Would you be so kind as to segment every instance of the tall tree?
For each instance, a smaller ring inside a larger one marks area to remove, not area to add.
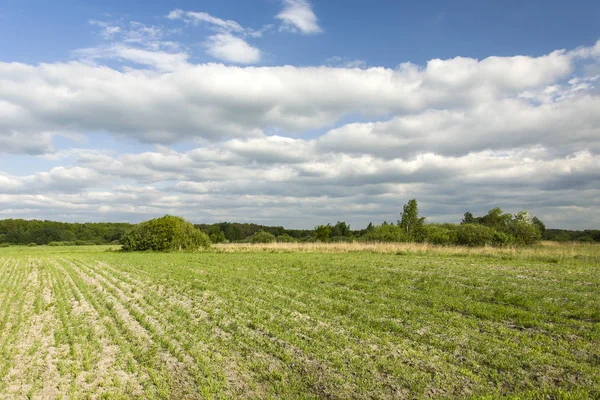
[[[476,223],[476,219],[475,218],[471,212],[465,212],[464,215],[463,220],[462,218],[461,224],[469,224]]]
[[[423,226],[425,218],[423,217],[419,217],[418,204],[416,199],[411,199],[403,208],[403,212],[400,220],[398,224],[403,231],[410,239],[415,240],[420,240],[423,233]]]

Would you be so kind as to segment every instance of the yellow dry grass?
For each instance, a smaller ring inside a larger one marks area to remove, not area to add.
[[[523,259],[545,257],[556,257],[560,259],[578,257],[600,257],[600,245],[580,243],[563,243],[544,241],[537,245],[528,247],[480,247],[442,246],[425,243],[363,243],[359,242],[345,243],[275,243],[261,244],[241,243],[219,244],[213,247],[220,252],[254,252],[258,251],[273,252],[299,252],[322,253],[340,253],[355,252],[429,254],[468,256],[472,255],[515,258]]]

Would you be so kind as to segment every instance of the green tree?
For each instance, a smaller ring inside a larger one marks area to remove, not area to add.
[[[374,227],[359,238],[360,241],[367,242],[405,242],[409,240],[409,239],[400,226],[392,224],[381,224],[383,225]]]
[[[477,221],[481,224],[487,226],[496,230],[505,232],[509,231],[512,215],[507,213],[506,214],[498,207],[488,210],[488,214],[484,216],[477,218]]]
[[[518,244],[530,245],[538,242],[541,238],[541,233],[538,227],[533,223],[533,219],[527,211],[523,210],[515,214],[511,224],[511,232]]]
[[[334,236],[347,237],[351,237],[352,235],[350,228],[350,225],[349,225],[344,222],[339,221],[332,227],[331,236],[336,237]]]
[[[471,224],[476,223],[476,219],[471,212],[465,212],[464,215],[463,220],[462,218],[461,224]]]
[[[326,225],[320,225],[316,227],[315,226],[314,232],[315,236],[318,241],[325,242],[327,241],[330,235],[332,230],[330,225]]]
[[[401,220],[398,221],[398,225],[410,240],[415,241],[419,241],[423,240],[424,233],[423,231],[424,217],[419,217],[418,204],[416,199],[411,199],[403,208],[403,212],[401,216]]]
[[[532,223],[536,226],[542,235],[546,232],[546,228],[545,224],[537,217],[535,215],[532,219]]]

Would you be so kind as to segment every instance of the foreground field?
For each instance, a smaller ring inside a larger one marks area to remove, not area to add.
[[[223,246],[212,252],[197,254],[126,254],[106,251],[102,248],[0,248],[0,399],[9,398],[353,398],[415,398],[434,397],[597,398],[600,394],[600,253],[597,246],[543,248],[536,250],[479,251],[411,247],[399,248],[330,248],[288,246],[244,247]]]

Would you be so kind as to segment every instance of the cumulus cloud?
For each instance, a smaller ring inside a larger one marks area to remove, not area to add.
[[[308,228],[317,223],[343,219],[359,227],[371,222],[394,221],[407,198],[418,197],[423,213],[433,221],[455,220],[468,209],[479,214],[498,204],[512,213],[526,207],[544,219],[568,226],[557,214],[567,207],[573,219],[584,221],[583,214],[587,213],[587,221],[578,227],[591,227],[600,222],[599,217],[591,208],[599,203],[600,156],[586,150],[561,157],[553,157],[544,149],[537,147],[500,152],[486,151],[460,156],[449,156],[427,153],[408,159],[386,159],[371,155],[351,155],[339,152],[323,152],[313,147],[310,140],[265,137],[246,141],[233,140],[221,146],[205,147],[182,152],[167,150],[117,155],[83,152],[76,160],[77,167],[58,168],[24,177],[0,175],[0,206],[10,208],[18,215],[25,215],[32,210],[53,215],[91,215],[95,218],[120,218],[137,220],[169,212],[183,215],[195,221],[244,220]],[[279,148],[290,152],[304,150],[303,156],[291,159],[273,157]]]
[[[525,207],[554,227],[591,228],[600,224],[600,188],[600,78],[589,72],[599,65],[595,45],[569,51],[561,50],[540,56],[491,57],[481,60],[462,58],[429,61],[425,66],[403,63],[396,68],[284,67],[239,67],[211,64],[176,67],[160,67],[122,70],[78,62],[31,65],[0,62],[0,153],[40,154],[57,167],[24,176],[0,173],[0,210],[11,210],[13,216],[76,219],[140,220],[166,213],[179,214],[198,222],[226,220],[250,221],[307,228],[336,220],[346,220],[357,228],[370,222],[395,221],[403,203],[415,196],[431,221],[456,221],[467,210],[480,214],[497,205],[513,213]],[[54,151],[53,136],[98,133],[156,145],[154,149],[126,152],[77,149]],[[182,142],[188,150],[177,151],[167,146]],[[227,21],[208,22],[203,23],[227,25]]]
[[[253,64],[259,62],[261,58],[261,52],[256,48],[248,44],[244,39],[225,33],[210,36],[204,43],[208,53],[212,56],[217,59],[240,64]]]
[[[36,172],[35,174],[21,177],[4,174],[0,174],[0,194],[5,194],[24,193],[28,194],[35,193],[45,193],[52,192],[57,193],[76,192],[98,184],[98,173],[90,169],[79,167],[64,167],[56,167],[46,172]]]
[[[281,29],[293,32],[299,32],[303,34],[314,34],[322,32],[322,29],[319,27],[315,13],[313,12],[311,3],[307,0],[283,0],[283,10],[275,17],[282,21]]]
[[[0,100],[6,107],[7,118],[0,119],[0,131],[3,136],[17,131],[22,134],[100,132],[133,137],[144,142],[171,143],[192,138],[219,140],[229,137],[253,137],[273,129],[289,133],[300,133],[307,130],[331,127],[342,117],[359,113],[369,118],[418,114],[428,110],[440,110],[451,115],[492,105],[505,99],[515,100],[522,92],[539,90],[571,77],[574,67],[572,53],[558,51],[541,57],[495,57],[482,60],[464,59],[435,60],[422,67],[412,64],[403,64],[396,69],[370,68],[365,70],[324,67],[253,67],[241,68],[214,64],[192,65],[163,74],[152,71],[130,69],[121,71],[102,66],[73,63],[42,64],[35,66],[16,63],[0,63]],[[576,96],[582,109],[589,109],[597,100],[593,91],[586,90]],[[167,66],[185,63],[184,58],[163,58],[159,52],[155,61]],[[121,56],[147,63],[146,54],[121,52]],[[249,61],[254,53],[232,43],[230,48],[241,53]],[[534,108],[533,115],[543,112]]]

